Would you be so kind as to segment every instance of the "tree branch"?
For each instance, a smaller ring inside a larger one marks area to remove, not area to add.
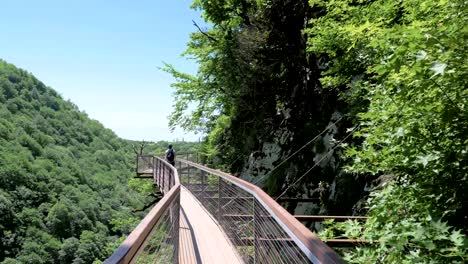
[[[145,146],[146,146],[147,142],[145,142],[144,139],[141,143],[140,141],[139,150],[137,148],[133,143],[132,145],[133,151],[138,155],[143,155],[143,151]]]
[[[200,30],[198,31],[207,37],[211,40],[215,42],[217,42],[219,41],[208,34],[209,33],[204,32],[194,20],[192,20],[194,26],[198,28],[196,29]]]

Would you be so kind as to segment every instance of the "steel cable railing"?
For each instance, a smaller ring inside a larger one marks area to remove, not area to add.
[[[138,175],[149,174],[153,174],[153,168],[154,156],[150,155],[138,155],[136,159],[136,174]]]
[[[177,170],[167,162],[159,158],[146,155],[139,155],[137,158],[137,175],[148,174],[153,176],[155,182],[159,187],[164,196],[150,211],[115,252],[112,256],[107,259],[105,263],[163,263],[178,263],[179,239],[180,196],[180,185]]]
[[[178,166],[181,183],[199,200],[201,204],[219,224],[245,263],[345,263],[337,254],[258,187],[228,174],[185,160],[176,160],[176,168]]]

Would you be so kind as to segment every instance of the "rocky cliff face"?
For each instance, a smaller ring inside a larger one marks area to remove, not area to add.
[[[343,162],[338,156],[341,149],[337,146],[339,139],[343,137],[339,127],[342,123],[334,124],[342,115],[338,112],[333,112],[331,120],[322,127],[328,129],[319,136],[310,134],[308,137],[298,138],[302,133],[297,133],[284,127],[276,130],[270,140],[263,142],[258,139],[258,150],[251,152],[244,164],[240,174],[241,178],[255,183],[274,196],[280,195],[284,190],[289,189],[282,197],[297,198],[317,198],[312,202],[295,202],[287,201],[282,203],[292,214],[329,214],[346,215],[359,214],[360,201],[368,192],[368,187],[372,182],[369,180],[356,178],[352,175],[345,173],[342,168]],[[299,182],[295,183],[301,176],[302,178]],[[297,144],[298,140],[302,145]]]

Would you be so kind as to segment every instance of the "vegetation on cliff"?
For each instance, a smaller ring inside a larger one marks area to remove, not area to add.
[[[330,66],[320,80],[329,89],[342,89],[341,96],[350,101],[368,101],[369,107],[357,115],[360,131],[356,134],[363,142],[347,148],[346,155],[352,159],[347,169],[357,175],[368,174],[378,176],[386,175],[390,179],[381,191],[373,193],[369,203],[369,219],[358,236],[369,240],[380,241],[379,246],[350,253],[348,259],[353,262],[396,262],[419,263],[436,262],[464,263],[468,254],[464,234],[467,230],[468,156],[466,147],[468,142],[468,91],[466,85],[468,74],[466,47],[468,14],[467,1],[435,1],[413,0],[399,2],[382,0],[353,3],[346,1],[311,1],[313,7],[322,9],[326,15],[310,20],[309,39],[309,52],[327,54]],[[361,72],[347,72],[350,67]]]
[[[205,18],[212,26],[193,33],[185,55],[195,59],[200,65],[198,74],[194,76],[179,72],[170,65],[166,65],[165,69],[179,81],[173,84],[175,90],[175,108],[170,121],[170,125],[208,133],[204,151],[230,172],[258,182],[274,197],[284,191],[285,186],[292,186],[286,195],[297,196],[321,197],[326,206],[309,208],[309,213],[318,213],[324,210],[332,214],[350,214],[354,204],[361,197],[365,179],[356,181],[342,170],[336,142],[347,135],[346,128],[351,126],[347,103],[340,99],[335,91],[322,88],[319,78],[324,66],[318,62],[324,59],[306,52],[307,40],[303,30],[314,13],[307,1],[195,1],[193,7],[201,9]],[[309,145],[265,177],[270,170],[307,143]],[[319,159],[321,164],[307,173],[315,177],[306,177],[297,184],[291,184],[312,167]],[[333,197],[329,199],[329,194],[321,186],[334,185]],[[315,141],[309,142],[332,123],[336,123]],[[342,189],[354,184],[357,191],[346,192]],[[196,105],[194,112],[186,111],[192,104]],[[289,208],[294,208],[296,204],[289,204]]]

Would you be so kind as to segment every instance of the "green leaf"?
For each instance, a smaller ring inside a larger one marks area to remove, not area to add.
[[[460,230],[456,230],[455,232],[454,230],[450,236],[450,241],[452,241],[455,245],[456,246],[460,247],[464,245],[464,239],[465,239],[464,235],[461,234]]]

